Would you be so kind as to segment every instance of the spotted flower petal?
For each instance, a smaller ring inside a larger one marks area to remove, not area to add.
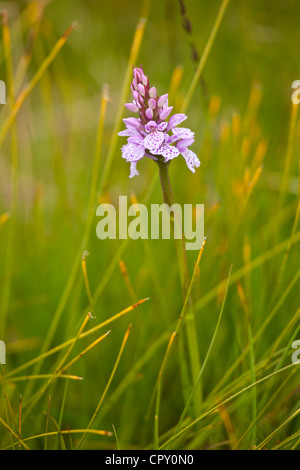
[[[156,153],[157,149],[161,146],[164,141],[164,133],[159,131],[153,131],[145,137],[144,142],[144,147],[150,151],[151,152]]]
[[[172,128],[172,132],[176,139],[189,139],[194,137],[194,132],[187,128],[180,128],[174,127],[176,128]]]
[[[134,161],[132,161],[130,165],[130,174],[129,178],[131,178],[137,175],[139,175],[139,173],[136,167],[136,162]]]
[[[145,151],[142,145],[137,144],[133,143],[128,143],[122,147],[122,157],[128,161],[135,162],[144,157]]]
[[[157,127],[158,127],[156,122],[152,120],[150,120],[145,126],[145,130],[148,134],[149,133],[157,129]],[[159,130],[161,130],[160,128]]]
[[[168,125],[168,123],[166,122],[161,122],[157,127],[158,130],[161,131],[165,131]]]
[[[158,148],[157,154],[162,155],[165,159],[166,162],[172,159],[177,157],[179,154],[179,150],[175,147],[164,143],[159,149]]]
[[[188,149],[185,150],[185,151],[181,153],[184,158],[185,158],[187,166],[194,174],[195,172],[195,166],[197,169],[200,165],[200,162],[196,154],[192,151]]]
[[[142,135],[138,134],[132,134],[128,139],[128,143],[138,144],[139,145],[143,146],[143,143],[144,139]]]

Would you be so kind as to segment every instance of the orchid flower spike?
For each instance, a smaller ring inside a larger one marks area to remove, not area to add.
[[[188,117],[184,114],[173,114],[167,122],[166,120],[170,115],[173,107],[168,105],[168,93],[158,97],[157,91],[155,87],[150,87],[149,79],[144,73],[142,68],[134,68],[131,86],[133,101],[124,105],[131,112],[138,113],[139,117],[134,119],[134,117],[123,119],[126,129],[118,133],[118,135],[127,137],[127,143],[122,148],[122,157],[128,162],[130,162],[130,178],[139,174],[136,166],[138,161],[145,157],[150,158],[154,160],[163,159],[164,162],[168,162],[181,154],[184,158],[189,169],[195,174],[195,168],[200,167],[200,162],[196,154],[188,148],[194,141],[194,133],[190,129],[177,126],[183,122]]]

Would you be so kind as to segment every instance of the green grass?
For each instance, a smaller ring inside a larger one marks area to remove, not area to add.
[[[0,339],[6,342],[7,363],[0,368],[0,449],[52,449],[299,449],[299,370],[291,361],[292,342],[299,337],[299,307],[300,177],[299,154],[300,128],[297,107],[291,103],[291,84],[300,74],[297,45],[299,6],[296,1],[202,2],[185,0],[186,12],[181,11],[179,2],[147,0],[122,2],[75,0],[70,8],[67,2],[21,2],[2,16],[0,78],[7,84],[7,103],[0,108]],[[117,205],[119,195],[147,204],[164,202],[157,166],[151,160],[139,162],[140,175],[129,181],[129,166],[120,156],[124,138],[118,137],[130,91],[132,65],[141,65],[160,95],[169,90],[175,112],[187,112],[187,126],[195,131],[196,141],[193,147],[202,164],[193,175],[180,157],[170,164],[169,174],[176,203],[205,203],[205,244],[200,251],[186,252],[190,281],[185,287],[174,240],[99,240],[96,236],[96,206],[106,201]],[[192,30],[182,27],[190,22]]]

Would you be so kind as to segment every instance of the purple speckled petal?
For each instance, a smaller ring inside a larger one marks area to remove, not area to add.
[[[144,142],[144,147],[154,153],[156,153],[157,150],[161,145],[164,141],[164,133],[162,132],[157,131],[153,131],[145,137]]]
[[[189,129],[188,128],[184,128],[180,127],[181,128],[174,127],[176,128],[172,128],[172,133],[178,137],[178,138],[183,139],[189,139],[194,137],[194,132],[193,132]]]
[[[130,167],[130,174],[129,178],[131,178],[137,175],[139,175],[139,171],[138,173],[136,166],[136,162],[132,161],[134,162],[131,162]]]
[[[149,133],[156,129],[157,127],[157,123],[155,121],[151,120],[145,125],[145,130],[148,134]]]
[[[179,154],[179,150],[175,147],[171,146],[167,144],[163,144],[158,150],[159,154],[165,157],[165,161],[168,161],[172,159],[177,157]]]
[[[195,166],[197,169],[200,165],[200,162],[196,154],[192,151],[188,149],[181,153],[185,159],[186,161],[187,166],[194,174],[195,172]]]
[[[126,161],[130,161],[132,162],[140,160],[144,155],[145,151],[142,145],[140,145],[133,143],[128,143],[122,147],[122,157],[126,159]]]
[[[168,123],[166,122],[161,122],[157,127],[159,131],[163,131],[161,132],[165,131],[165,130],[167,127]]]
[[[184,114],[178,113],[180,114],[175,114],[169,118],[168,126],[167,131],[171,130],[173,128],[182,122],[186,119],[187,119],[187,116]]]
[[[131,135],[128,139],[128,143],[132,143],[137,144],[143,147],[143,142],[144,138],[139,134],[134,134],[136,135]]]

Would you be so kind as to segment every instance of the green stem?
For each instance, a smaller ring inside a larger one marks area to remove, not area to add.
[[[177,238],[175,241],[175,245],[177,256],[179,263],[179,267],[180,277],[182,289],[183,299],[186,296],[190,280],[185,250],[184,245],[184,240],[183,238],[179,240]],[[159,172],[161,185],[163,193],[164,202],[170,207],[174,204],[174,200],[171,187],[168,170],[169,162],[165,163],[159,160],[158,159]],[[176,221],[174,218],[172,226],[173,233],[174,235],[174,228]]]
[[[189,309],[185,324],[186,326],[187,342],[190,359],[192,384],[195,384],[200,370],[200,365],[199,352],[196,329],[195,320],[192,307],[192,301],[190,298],[189,303]],[[186,254],[184,237],[183,234],[181,239],[177,239],[174,237],[175,246],[179,269],[183,300],[185,299],[187,294],[190,283],[190,278]],[[166,163],[161,160],[158,160],[159,174],[163,194],[164,202],[170,207],[174,204],[174,200],[168,172],[169,162]],[[196,413],[202,400],[201,386],[199,386],[197,393],[194,397],[194,410]],[[176,212],[175,210],[172,226],[173,235],[175,224],[180,222],[176,220]],[[185,367],[182,363],[181,367]]]

